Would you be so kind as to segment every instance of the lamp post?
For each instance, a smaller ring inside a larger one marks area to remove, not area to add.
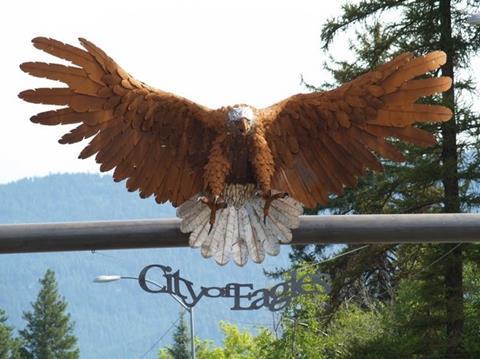
[[[176,301],[189,313],[190,329],[191,358],[194,359],[196,358],[195,350],[194,335],[194,320],[193,306],[189,307],[183,303],[179,297],[171,293],[167,293]],[[129,279],[138,281],[140,279],[137,277],[128,276],[112,275],[99,275],[94,280],[95,283],[106,283],[120,280],[125,279]],[[149,279],[145,279],[146,282],[155,286],[159,288],[163,288],[163,286]]]

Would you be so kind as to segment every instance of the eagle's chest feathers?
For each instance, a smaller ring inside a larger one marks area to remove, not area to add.
[[[247,136],[232,134],[227,137],[225,145],[225,152],[227,154],[230,164],[230,174],[227,179],[227,183],[239,183],[237,184],[255,183],[255,178],[250,160],[251,139],[247,134]]]

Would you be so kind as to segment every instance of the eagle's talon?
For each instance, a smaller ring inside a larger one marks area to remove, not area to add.
[[[272,194],[271,190],[267,190],[269,191],[259,191],[255,192],[255,195],[264,199],[265,200],[265,204],[263,209],[264,215],[263,219],[263,223],[266,224],[266,220],[268,216],[271,204],[274,200],[281,199],[285,198],[289,196],[288,192],[281,192],[274,194]]]
[[[197,199],[197,200],[208,206],[210,209],[210,217],[209,222],[210,226],[208,231],[208,235],[210,234],[212,230],[216,220],[216,213],[219,209],[223,209],[227,207],[227,203],[223,201],[219,201],[219,196],[214,196],[213,201],[206,196],[202,196]]]

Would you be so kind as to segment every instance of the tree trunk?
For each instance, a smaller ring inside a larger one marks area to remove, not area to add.
[[[462,341],[464,321],[463,298],[463,260],[461,247],[456,247],[445,259],[445,273],[446,317],[447,345],[446,358],[462,358],[464,354]],[[458,182],[458,161],[456,141],[456,120],[454,115],[452,120],[442,124],[442,151],[443,173],[444,198],[445,213],[460,213],[459,187]],[[439,4],[441,32],[440,47],[447,55],[447,62],[442,68],[442,75],[454,78],[454,68],[455,50],[452,38],[451,17],[451,0],[440,0]],[[455,109],[455,95],[453,84],[452,88],[443,94],[444,103]],[[454,245],[445,245],[445,253],[452,250]]]

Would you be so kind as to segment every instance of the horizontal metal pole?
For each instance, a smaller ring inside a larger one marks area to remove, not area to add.
[[[158,219],[156,220],[145,220],[28,224],[0,225],[0,253],[13,253],[100,250],[138,248],[188,247],[188,236],[179,230],[179,219]],[[480,214],[414,214],[412,215],[357,215],[335,216],[302,216],[300,227],[293,231],[292,245],[346,243],[350,244],[383,243],[393,243],[480,242]]]

